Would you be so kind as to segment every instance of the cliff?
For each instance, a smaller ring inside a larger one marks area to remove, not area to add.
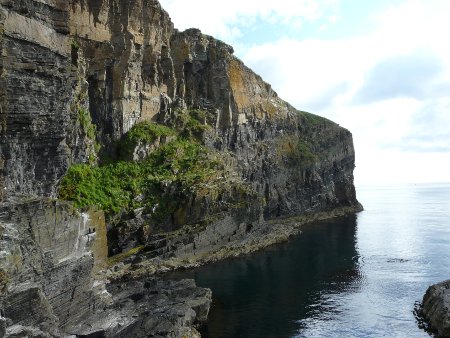
[[[232,47],[195,29],[179,32],[156,0],[0,0],[0,166],[2,255],[0,262],[1,310],[0,329],[12,337],[21,330],[57,336],[65,332],[84,336],[97,330],[107,336],[139,336],[151,331],[163,335],[197,335],[192,325],[206,318],[211,294],[189,282],[146,281],[148,274],[202,263],[253,251],[292,236],[305,222],[360,210],[353,183],[354,153],[351,133],[331,121],[296,109],[278,97],[272,88],[234,56]],[[81,212],[93,206],[106,212],[106,226],[86,230]],[[166,323],[148,321],[145,314],[155,310],[152,304],[180,304],[165,308]],[[36,299],[32,317],[22,318],[18,309],[31,299]],[[81,239],[96,237],[99,230],[108,228],[103,240],[79,248]],[[101,267],[96,262],[104,260],[106,250],[116,255]],[[130,301],[144,309],[132,318]],[[121,328],[107,325],[121,317]],[[174,320],[180,312],[186,313],[183,320]],[[189,298],[184,289],[197,296]],[[63,283],[72,274],[73,282]],[[129,288],[141,291],[131,294]]]

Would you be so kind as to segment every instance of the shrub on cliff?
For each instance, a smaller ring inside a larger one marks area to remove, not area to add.
[[[311,127],[317,126],[323,124],[331,123],[335,124],[332,121],[320,116],[308,112],[302,111],[297,111],[297,113],[303,117],[303,119],[308,126]]]
[[[139,162],[133,162],[119,161],[96,167],[84,164],[78,164],[71,167],[61,183],[59,191],[59,197],[65,200],[73,201],[76,207],[83,208],[90,206],[97,206],[109,213],[116,213],[122,210],[129,210],[143,206],[152,209],[157,213],[158,207],[188,195],[190,191],[198,184],[208,180],[213,174],[218,163],[209,157],[204,147],[194,140],[179,138],[153,151],[146,160]],[[154,127],[150,127],[153,132]],[[151,135],[147,136],[151,140]]]
[[[145,121],[137,124],[131,128],[129,132],[124,135],[123,139],[120,144],[120,148],[119,150],[123,159],[130,158],[135,148],[140,144],[145,144],[149,145],[154,143],[157,140],[162,137],[167,137],[176,135],[176,131],[164,125],[154,123],[149,121]]]

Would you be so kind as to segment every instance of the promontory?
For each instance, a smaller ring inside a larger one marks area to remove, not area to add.
[[[351,133],[332,121],[294,108],[280,98],[271,86],[234,56],[232,47],[195,29],[179,32],[157,0],[0,0],[0,337],[199,337],[196,327],[207,319],[211,298],[211,290],[197,287],[192,280],[172,281],[158,277],[162,273],[248,253],[285,240],[299,232],[304,223],[360,211],[353,182],[355,156]]]

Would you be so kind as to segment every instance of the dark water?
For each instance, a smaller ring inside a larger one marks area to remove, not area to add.
[[[208,325],[204,330],[203,336],[216,338],[221,337],[395,337],[428,337],[426,333],[418,328],[413,312],[415,302],[420,300],[429,284],[450,278],[450,184],[430,185],[401,185],[382,188],[366,188],[358,190],[358,197],[365,207],[365,211],[354,216],[305,228],[303,234],[289,242],[245,258],[230,260],[190,272],[200,286],[212,288],[215,298]]]

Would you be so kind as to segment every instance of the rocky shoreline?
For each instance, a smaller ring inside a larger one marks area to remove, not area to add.
[[[157,276],[163,273],[181,268],[192,268],[222,259],[243,255],[286,240],[300,232],[302,225],[341,216],[358,211],[360,207],[346,208],[264,224],[254,228],[233,240],[226,247],[218,246],[216,250],[205,254],[166,258],[145,258],[145,252],[128,257],[122,262],[112,265],[111,258],[107,258],[106,243],[106,226],[103,213],[94,210],[81,215],[68,204],[47,199],[28,199],[18,199],[0,205],[0,226],[2,254],[2,281],[0,331],[4,337],[58,337],[69,335],[80,337],[144,337],[151,333],[155,337],[200,337],[197,328],[206,321],[211,303],[211,290],[196,286],[193,280],[170,281]],[[16,271],[12,274],[6,275],[6,271]],[[27,311],[23,312],[24,305]]]
[[[182,247],[177,248],[168,255],[160,257],[153,257],[152,251],[146,252],[145,245],[140,251],[125,258],[108,271],[107,277],[111,279],[120,278],[125,275],[135,278],[142,276],[167,273],[179,269],[188,269],[195,268],[224,259],[237,257],[255,252],[276,244],[284,242],[290,238],[301,233],[302,227],[308,224],[332,219],[356,213],[364,210],[360,204],[355,206],[339,208],[328,212],[322,212],[279,220],[271,222],[266,222],[252,228],[239,235],[235,234],[226,240],[226,244],[222,244],[215,246],[212,245],[208,247],[208,251],[197,253],[191,250],[186,250],[186,243],[182,241],[184,236],[180,235],[181,238],[172,238],[173,243],[179,242]],[[151,242],[148,246],[152,246]]]
[[[111,298],[110,305],[97,310],[85,321],[68,329],[67,333],[80,337],[147,337],[151,333],[151,337],[201,337],[196,329],[207,320],[209,310],[211,303],[211,290],[202,288],[198,288],[193,280],[169,281],[147,276],[138,280],[128,280],[116,281],[107,285],[106,289]]]

